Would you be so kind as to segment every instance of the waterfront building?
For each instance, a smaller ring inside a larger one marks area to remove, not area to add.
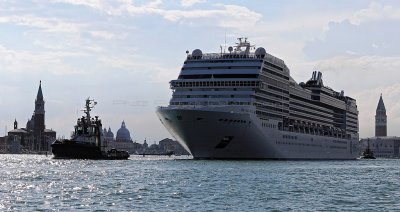
[[[149,146],[145,138],[143,145],[132,140],[131,134],[126,125],[125,121],[123,121],[120,128],[118,130],[114,140],[114,133],[112,132],[110,126],[108,130],[104,128],[103,133],[107,140],[108,144],[108,149],[116,148],[117,149],[127,151],[131,154],[153,154],[157,155],[158,154],[162,155],[170,152],[177,155],[190,155],[190,153],[185,150],[177,141],[172,139],[166,138],[160,141],[156,145],[156,142]]]
[[[7,136],[2,136],[4,137],[0,137],[0,153],[7,153],[11,150],[8,149],[7,140],[6,141]]]
[[[127,151],[132,154],[136,152],[137,150],[138,149],[134,148],[138,146],[132,141],[131,137],[130,132],[126,127],[125,121],[123,121],[121,125],[121,127],[117,132],[115,140],[113,137],[114,135],[112,132],[110,127],[108,131],[107,132],[108,149],[115,148],[121,150]]]
[[[160,140],[158,145],[160,150],[163,152],[172,152],[176,155],[190,155],[190,153],[186,150],[184,149],[182,145],[180,145],[178,141],[170,139],[171,138],[166,138],[162,140]]]
[[[51,129],[46,129],[45,120],[45,103],[44,99],[41,84],[41,80],[40,82],[38,92],[35,101],[35,109],[33,114],[31,118],[27,122],[25,128],[18,128],[18,123],[15,118],[14,125],[14,129],[8,132],[7,140],[6,144],[10,145],[14,144],[12,148],[12,153],[26,152],[50,151],[50,145],[56,138],[56,132]],[[17,140],[20,145],[17,145]]]
[[[143,148],[148,148],[148,145],[146,139],[144,141]]]
[[[371,150],[374,154],[375,157],[388,158],[396,158],[400,157],[399,151],[400,143],[400,137],[392,136],[387,136],[383,137],[376,137],[364,139],[361,139],[364,151],[367,146],[368,146],[368,141]]]
[[[111,142],[115,141],[114,137],[114,133],[112,132],[110,127],[109,126],[108,132],[106,128],[104,128],[103,133],[104,137],[106,138],[107,142]]]
[[[375,120],[375,137],[367,138],[360,140],[361,147],[361,151],[364,151],[369,144],[369,147],[374,154],[375,157],[391,158],[396,157],[400,157],[399,151],[400,143],[400,137],[392,136],[387,136],[387,119],[386,110],[383,99],[381,94],[376,111]]]

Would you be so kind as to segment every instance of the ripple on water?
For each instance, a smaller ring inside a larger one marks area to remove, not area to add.
[[[130,160],[122,161],[58,160],[39,155],[0,155],[0,210],[73,210],[77,209],[94,210],[120,210],[207,211],[230,210],[236,211],[279,210],[316,210],[327,211],[350,210],[395,210],[400,208],[399,176],[399,160],[312,161],[202,161],[179,157],[141,157],[133,156]]]

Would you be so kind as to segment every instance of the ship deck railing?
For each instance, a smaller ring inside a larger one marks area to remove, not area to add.
[[[240,107],[246,106],[250,106],[248,105],[229,104],[206,104],[198,105],[200,104],[195,104],[193,105],[174,105],[162,106],[158,106],[158,108],[163,109],[168,109],[166,108],[175,109],[184,109],[201,108],[220,108],[228,106],[242,106]]]
[[[202,54],[202,56],[192,56],[190,53],[187,57],[188,60],[208,59],[233,59],[237,58],[248,59],[262,59],[264,58],[259,55],[258,56],[253,53],[246,54],[230,53],[204,53],[206,54]]]
[[[187,56],[187,60],[204,60],[223,59],[261,59],[267,58],[272,61],[276,63],[284,65],[285,64],[283,60],[276,57],[270,54],[266,53],[264,54],[266,55],[257,55],[254,53],[250,53],[246,54],[242,53],[237,53],[233,52],[235,53],[205,53],[200,56],[193,56],[192,54],[188,54]]]

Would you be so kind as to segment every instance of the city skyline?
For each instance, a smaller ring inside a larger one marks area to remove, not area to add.
[[[238,37],[248,37],[249,41],[257,47],[264,47],[268,53],[283,59],[297,82],[308,81],[313,70],[322,71],[324,78],[324,84],[336,90],[344,90],[345,94],[357,100],[359,112],[360,137],[372,137],[374,133],[374,116],[381,92],[387,109],[388,135],[395,136],[400,125],[400,82],[398,84],[400,63],[398,38],[400,33],[397,24],[400,20],[400,3],[393,1],[289,1],[269,2],[217,1],[196,0],[176,2],[151,1],[116,1],[110,2],[94,1],[86,2],[67,0],[18,2],[0,1],[0,72],[3,76],[0,80],[0,124],[11,130],[15,118],[23,124],[32,112],[34,99],[41,79],[46,105],[46,125],[51,126],[61,136],[69,137],[77,118],[81,116],[85,98],[90,96],[99,103],[93,111],[103,122],[103,127],[110,127],[115,132],[123,120],[128,123],[132,139],[142,143],[145,138],[151,141],[171,137],[154,114],[156,106],[167,105],[171,95],[168,82],[177,78],[186,55],[185,51],[198,48],[205,52],[219,52],[222,44],[232,45]]]

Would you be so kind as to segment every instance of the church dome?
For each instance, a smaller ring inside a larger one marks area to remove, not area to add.
[[[117,142],[126,142],[131,141],[130,133],[128,129],[127,129],[124,121],[123,120],[121,127],[117,132],[116,139]]]
[[[110,126],[107,133],[107,137],[110,138],[112,138],[113,140],[114,136],[113,131],[112,133]],[[128,132],[129,134],[129,131]]]

